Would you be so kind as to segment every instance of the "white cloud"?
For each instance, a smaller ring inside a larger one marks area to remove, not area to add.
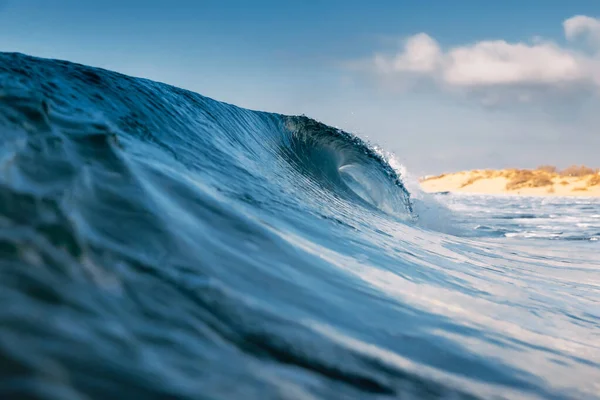
[[[530,45],[522,43],[511,44],[504,41],[485,41],[469,46],[454,48],[447,53],[445,63],[442,72],[444,82],[450,85],[465,86],[514,85],[523,83],[536,84],[552,84],[577,81],[586,78],[585,69],[576,56],[551,44],[540,44]]]
[[[572,40],[583,37],[595,45],[600,45],[600,20],[595,18],[587,17],[589,16],[578,15],[568,19],[563,22],[563,26],[566,38]]]
[[[511,43],[501,40],[490,40],[454,47],[446,50],[442,49],[438,42],[424,32],[407,38],[399,52],[391,55],[377,54],[373,61],[376,72],[390,79],[405,79],[416,74],[429,79],[443,88],[454,92],[462,90],[478,93],[486,103],[509,100],[528,102],[539,97],[536,92],[546,96],[551,92],[557,93],[583,89],[588,91],[591,86],[600,92],[600,58],[592,53],[585,53],[574,48],[562,47],[554,43],[537,38],[530,43],[523,42]],[[581,38],[600,44],[600,20],[584,16],[576,16],[563,22],[565,36],[571,41]]]
[[[404,46],[404,51],[398,54],[391,59],[382,55],[375,56],[375,65],[383,72],[389,73],[396,71],[420,73],[430,73],[436,70],[441,59],[442,53],[441,48],[435,40],[425,33],[420,33],[407,39]]]

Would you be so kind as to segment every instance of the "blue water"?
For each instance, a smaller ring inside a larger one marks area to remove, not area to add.
[[[62,61],[36,59],[17,54],[0,54],[0,398],[71,399],[435,399],[509,398],[600,399],[600,201],[592,199],[557,199],[423,194],[397,165],[397,159],[349,134],[306,118],[245,110],[174,87]]]

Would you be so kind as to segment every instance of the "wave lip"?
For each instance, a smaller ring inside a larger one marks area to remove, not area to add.
[[[398,173],[371,147],[358,138],[350,134],[323,124],[305,117],[287,117],[285,126],[291,135],[285,143],[286,147],[284,151],[300,170],[304,174],[316,178],[318,183],[334,189],[340,194],[349,195],[383,211],[403,216],[412,216],[413,211],[410,195]]]

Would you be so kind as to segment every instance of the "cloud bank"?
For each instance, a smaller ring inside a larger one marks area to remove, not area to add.
[[[551,41],[536,38],[529,42],[510,43],[504,40],[489,40],[443,49],[437,41],[426,33],[420,33],[405,39],[399,51],[394,54],[376,54],[369,63],[371,70],[384,79],[400,82],[429,82],[442,89],[457,93],[473,93],[478,95],[482,101],[492,104],[507,101],[529,102],[537,98],[553,95],[572,95],[576,93],[594,91],[600,93],[600,19],[580,15],[567,19],[562,23],[567,45],[561,46]]]

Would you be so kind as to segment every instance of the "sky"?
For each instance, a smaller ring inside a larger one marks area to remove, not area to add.
[[[328,0],[244,0],[98,1],[76,0],[0,0],[0,51],[16,51],[40,57],[64,59],[168,83],[247,108],[290,114],[303,114],[354,133],[394,153],[412,174],[420,175],[478,168],[532,168],[545,163],[563,167],[578,163],[600,168],[600,0],[462,0],[380,1]]]

